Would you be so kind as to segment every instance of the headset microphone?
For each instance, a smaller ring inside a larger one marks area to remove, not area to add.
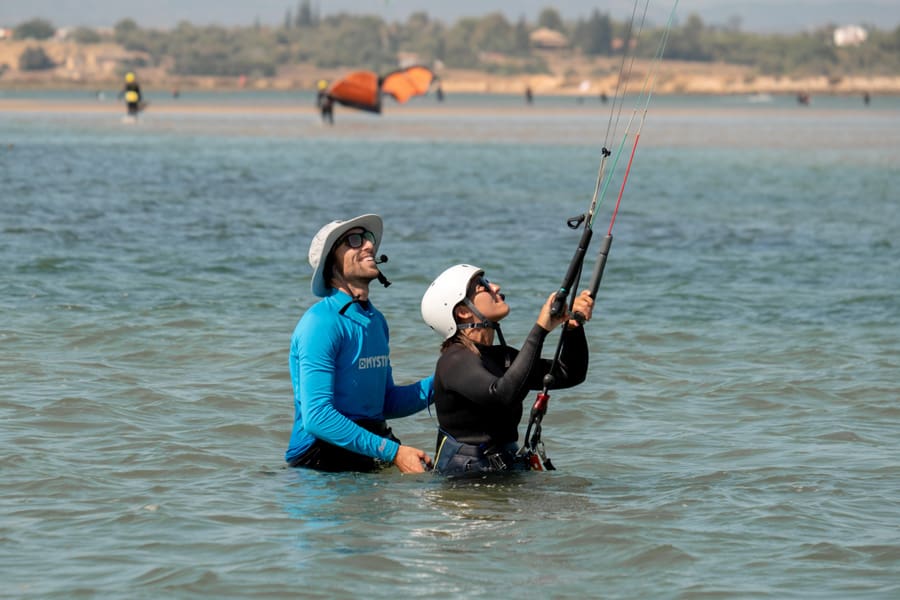
[[[391,282],[385,277],[383,273],[379,270],[377,279],[385,288],[391,285]],[[388,257],[383,254],[374,259],[375,264],[382,264],[388,262]]]

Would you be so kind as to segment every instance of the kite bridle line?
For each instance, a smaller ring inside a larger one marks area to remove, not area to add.
[[[674,0],[669,16],[650,69],[635,102],[635,106],[612,162],[608,177],[603,178],[607,159],[611,154],[604,143],[600,168],[588,213],[568,220],[569,227],[576,228],[584,221],[584,230],[575,253],[569,265],[566,276],[551,305],[551,315],[558,316],[568,300],[569,312],[573,310],[575,295],[568,299],[569,292],[576,289],[581,276],[585,255],[593,233],[593,223],[598,206],[602,203],[636,116],[641,115],[608,229],[607,233],[602,240],[588,290],[591,298],[595,298],[599,287],[612,241],[612,231],[618,212],[648,110],[658,67],[661,62],[679,0]],[[527,457],[533,470],[555,470],[547,456],[541,439],[542,423],[549,400],[549,390],[554,382],[554,373],[557,369],[568,326],[566,322],[555,352],[551,367],[543,382],[543,389],[539,392],[530,412],[529,420],[520,454]],[[642,32],[650,0],[645,0],[637,38]],[[624,54],[616,89],[616,98],[624,72],[625,57]],[[625,90],[633,68],[635,57],[633,52],[626,77]],[[635,0],[632,16],[628,31],[632,30],[639,0]],[[616,102],[615,97],[606,135],[608,139]],[[573,317],[580,323],[584,323],[584,316],[576,312]],[[625,93],[624,89],[618,111],[621,114]],[[625,50],[627,54],[630,39],[626,39]],[[639,107],[643,98],[643,108]]]
[[[591,203],[586,214],[569,219],[567,223],[569,227],[575,229],[584,222],[585,226],[582,236],[562,284],[557,292],[551,307],[551,316],[557,316],[562,313],[569,294],[576,286],[581,274],[581,269],[593,232],[593,222],[596,216],[596,209],[602,204],[628,137],[628,133],[635,116],[633,112],[616,152],[612,159],[612,164],[608,176],[604,179],[607,159],[612,154],[607,147],[611,132],[614,137],[623,110],[628,86],[635,61],[635,52],[631,53],[626,72],[626,62],[634,28],[639,0],[634,0],[631,20],[628,24],[622,60],[617,80],[613,102],[602,149],[602,157]],[[639,38],[643,29],[650,0],[646,0],[635,39]],[[613,127],[613,115],[615,115],[615,127]],[[644,94],[643,87],[638,99]],[[624,81],[624,87],[619,92]]]

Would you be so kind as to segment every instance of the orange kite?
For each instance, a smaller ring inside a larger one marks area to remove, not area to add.
[[[370,112],[381,113],[381,95],[386,94],[391,96],[399,103],[404,103],[412,97],[426,94],[437,77],[431,69],[423,66],[413,66],[393,71],[379,78],[374,71],[355,71],[336,81],[328,88],[327,93],[333,100],[346,106]]]

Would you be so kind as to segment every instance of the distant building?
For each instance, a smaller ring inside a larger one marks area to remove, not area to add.
[[[12,29],[4,28],[0,27],[0,40],[5,39],[11,39],[13,34],[13,30]]]
[[[563,34],[557,31],[544,27],[534,30],[529,35],[529,40],[532,46],[536,48],[551,49],[560,49],[567,48],[569,44],[568,38]]]
[[[833,36],[834,44],[839,47],[854,46],[858,46],[865,42],[868,36],[867,32],[862,27],[854,25],[840,27],[835,29]]]
[[[420,64],[421,62],[418,54],[413,52],[397,52],[397,61],[400,68],[404,68],[415,65]]]
[[[622,38],[616,37],[611,40],[611,50],[618,51],[624,50],[625,42]],[[637,39],[632,37],[629,41],[628,46],[629,50],[634,50],[637,46]]]

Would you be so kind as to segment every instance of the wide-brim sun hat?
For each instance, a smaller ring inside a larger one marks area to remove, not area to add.
[[[313,238],[309,246],[308,260],[313,269],[311,281],[311,289],[313,294],[319,297],[324,297],[328,295],[329,285],[324,271],[327,262],[327,258],[337,241],[348,231],[355,228],[362,228],[372,232],[375,236],[373,253],[376,253],[379,247],[383,231],[383,223],[381,217],[375,214],[364,214],[348,220],[335,220],[322,227]]]

